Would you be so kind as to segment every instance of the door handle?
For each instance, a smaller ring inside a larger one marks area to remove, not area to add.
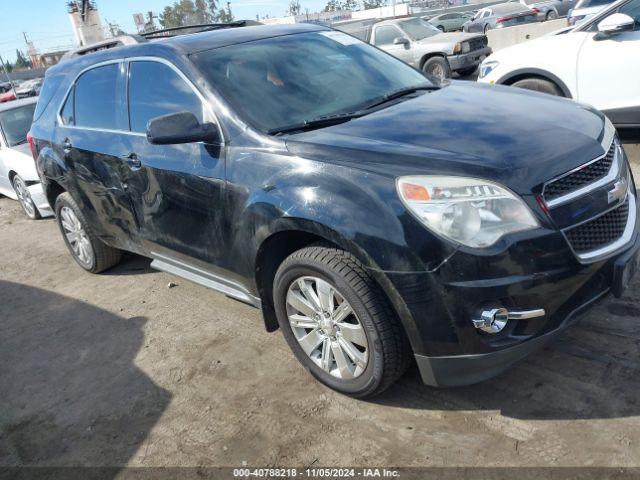
[[[71,142],[69,138],[65,138],[63,141],[62,145],[63,147],[63,151],[66,155],[70,154],[73,147]]]
[[[142,165],[136,153],[132,152],[125,156],[123,158],[129,167],[130,168],[134,170],[141,168]]]

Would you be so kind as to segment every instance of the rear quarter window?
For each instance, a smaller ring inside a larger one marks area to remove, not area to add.
[[[66,75],[54,75],[52,76],[46,76],[41,90],[34,114],[34,121],[39,119],[40,117],[47,108],[52,99]]]

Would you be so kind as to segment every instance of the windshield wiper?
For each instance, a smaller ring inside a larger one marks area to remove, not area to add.
[[[331,115],[321,116],[295,124],[282,127],[275,128],[267,131],[268,134],[272,135],[296,131],[302,131],[334,125],[346,122],[352,119],[362,115],[365,113],[358,111],[354,112]]]
[[[436,85],[428,83],[430,84],[423,84],[410,87],[407,87],[393,91],[375,100],[363,109],[366,110],[376,107],[388,102],[417,92],[418,91],[425,90],[429,91],[434,90],[438,90],[440,87]]]

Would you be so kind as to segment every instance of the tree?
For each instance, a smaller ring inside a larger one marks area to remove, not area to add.
[[[366,11],[366,9],[379,8],[379,7],[386,6],[387,2],[386,0],[363,0],[363,7]]]
[[[16,49],[16,61],[14,65],[16,69],[32,68],[31,67],[31,63],[27,57],[25,56],[23,52],[18,49],[17,51]]]
[[[302,9],[301,4],[299,0],[291,0],[289,4],[288,10],[287,13],[289,16],[293,16],[300,15]]]
[[[352,11],[359,10],[360,6],[358,0],[345,0],[343,4],[342,5],[342,9],[344,10],[348,10]]]
[[[198,23],[202,24],[206,23],[210,23],[214,21],[214,15],[210,10],[210,6],[206,0],[195,0],[195,12],[196,18]]]
[[[325,7],[323,11],[326,12],[333,12],[338,11],[342,9],[342,7],[338,0],[329,0]]]

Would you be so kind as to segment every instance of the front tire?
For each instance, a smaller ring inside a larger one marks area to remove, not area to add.
[[[12,185],[21,206],[26,215],[32,220],[36,220],[42,218],[33,200],[26,184],[22,178],[18,175],[14,175],[12,182]]]
[[[438,56],[427,59],[422,68],[423,72],[427,75],[432,76],[440,80],[443,80],[451,77],[451,72],[450,67],[448,62],[445,58]]]
[[[398,320],[390,309],[377,285],[354,256],[342,250],[326,246],[313,246],[298,251],[289,256],[279,267],[274,280],[274,303],[280,327],[287,342],[298,360],[320,382],[337,391],[358,398],[370,397],[379,394],[391,385],[404,373],[410,362],[410,353],[406,337]]]
[[[544,79],[536,78],[526,78],[513,83],[512,86],[516,87],[535,91],[545,93],[556,96],[564,96],[560,88],[554,83],[550,81]]]
[[[69,193],[65,192],[56,198],[55,207],[56,219],[66,245],[69,251],[78,265],[88,272],[95,273],[101,272],[116,265],[121,260],[121,251],[108,246],[95,235],[78,206]]]

